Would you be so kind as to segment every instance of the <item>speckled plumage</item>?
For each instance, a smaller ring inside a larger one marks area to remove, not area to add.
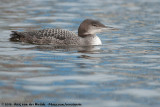
[[[18,41],[30,43],[37,44],[46,44],[61,45],[72,45],[79,44],[80,38],[74,33],[70,31],[63,29],[45,29],[41,30],[37,30],[28,32],[21,32],[13,31],[11,39],[13,41]]]

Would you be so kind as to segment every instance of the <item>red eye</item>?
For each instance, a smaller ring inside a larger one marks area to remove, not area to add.
[[[95,25],[94,23],[93,26],[97,27],[96,23]]]

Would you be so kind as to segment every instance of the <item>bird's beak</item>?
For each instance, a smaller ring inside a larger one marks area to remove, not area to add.
[[[120,30],[118,29],[113,27],[105,26],[104,29],[105,30],[109,31],[112,30]]]

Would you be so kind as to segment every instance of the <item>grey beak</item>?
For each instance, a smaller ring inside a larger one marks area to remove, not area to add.
[[[119,29],[112,27],[106,26],[105,25],[104,30],[119,30]]]

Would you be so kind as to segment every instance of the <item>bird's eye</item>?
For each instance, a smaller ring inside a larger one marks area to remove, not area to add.
[[[97,27],[96,23],[95,25],[94,23],[93,26]]]

